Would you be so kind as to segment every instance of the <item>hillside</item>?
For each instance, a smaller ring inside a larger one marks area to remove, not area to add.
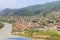
[[[55,1],[57,2],[52,2],[44,4],[39,5],[41,4],[34,5],[27,7],[19,9],[11,9],[7,8],[1,11],[0,10],[0,15],[4,16],[9,15],[14,15],[25,16],[34,15],[42,13],[44,14],[44,16],[48,13],[55,11],[60,11],[60,1]],[[10,14],[11,13],[13,14]]]

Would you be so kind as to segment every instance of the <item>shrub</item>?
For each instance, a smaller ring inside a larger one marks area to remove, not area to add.
[[[25,30],[25,35],[28,36],[32,36],[33,31],[31,30]]]
[[[14,21],[16,20],[10,20],[7,22],[12,23],[16,22]]]
[[[1,29],[4,25],[4,24],[0,22],[0,27]]]

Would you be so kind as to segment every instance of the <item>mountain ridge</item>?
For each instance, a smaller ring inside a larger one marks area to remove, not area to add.
[[[56,2],[51,2],[44,4],[38,4],[30,6],[24,8],[16,9],[11,9],[7,8],[1,11],[0,10],[0,15],[4,15],[2,16],[6,15],[9,15],[9,13],[13,12],[13,16],[15,14],[21,16],[27,16],[34,15],[42,13],[44,14],[55,11],[60,11],[60,1],[54,1]]]

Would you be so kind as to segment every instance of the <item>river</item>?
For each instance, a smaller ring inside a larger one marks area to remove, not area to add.
[[[27,38],[19,36],[13,35],[11,34],[12,28],[12,24],[7,23],[3,22],[5,25],[1,30],[0,28],[0,40],[34,40],[31,38]]]

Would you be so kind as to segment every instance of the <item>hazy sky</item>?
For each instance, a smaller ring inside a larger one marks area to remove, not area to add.
[[[32,5],[38,4],[42,4],[47,2],[56,1],[58,0],[0,0],[0,6],[1,10],[3,8],[20,8]]]

